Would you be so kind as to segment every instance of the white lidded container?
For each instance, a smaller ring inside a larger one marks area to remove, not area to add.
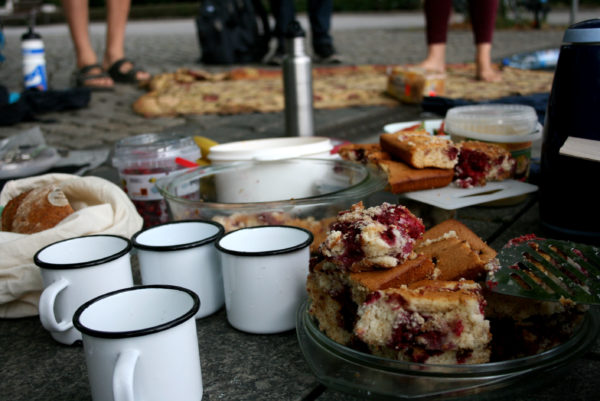
[[[463,106],[451,108],[447,113],[444,127],[445,131],[456,137],[503,143],[525,141],[531,141],[531,135],[536,133],[538,129],[538,119],[536,111],[533,107],[525,105],[485,104],[483,105]]]
[[[329,158],[334,147],[331,140],[325,137],[282,137],[232,142],[218,145],[211,147],[207,158],[214,164],[227,163],[237,161],[260,160],[278,160],[292,158]]]
[[[295,164],[284,164],[277,167],[269,164],[257,166],[255,168],[217,175],[215,179],[215,186],[222,202],[234,203],[255,202],[260,202],[267,192],[276,199],[285,199],[289,193],[294,193],[300,197],[306,197],[314,191],[313,185],[327,174],[327,167],[320,163],[308,164],[303,165],[302,171],[298,171]],[[254,161],[272,161],[298,158],[321,159],[328,159],[332,158],[331,152],[333,145],[330,139],[325,137],[281,137],[228,143],[211,147],[208,157],[212,164],[217,165]],[[244,191],[233,190],[245,184],[249,189]],[[299,182],[294,178],[301,174],[305,179]],[[280,177],[289,177],[283,186]],[[273,182],[280,182],[279,186],[274,186]]]
[[[541,138],[542,128],[538,121],[537,113],[533,107],[525,105],[491,104],[463,106],[448,109],[444,123],[444,129],[455,143],[468,140],[473,140],[498,144],[511,152],[517,163],[515,178],[519,180],[526,180],[529,174],[532,146],[532,142]]]

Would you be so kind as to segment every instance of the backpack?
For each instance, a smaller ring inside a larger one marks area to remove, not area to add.
[[[199,12],[196,18],[196,24],[198,39],[201,51],[201,62],[207,64],[228,64],[260,62],[269,51],[269,41],[271,37],[267,12],[261,0],[202,0],[200,6]]]

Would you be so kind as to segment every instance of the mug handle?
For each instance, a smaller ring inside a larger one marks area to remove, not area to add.
[[[54,313],[54,306],[57,295],[69,285],[69,281],[62,276],[60,279],[54,282],[44,289],[41,295],[39,305],[39,313],[41,322],[44,328],[50,331],[63,332],[68,330],[74,326],[71,320],[65,320],[58,322]]]
[[[128,349],[119,353],[113,374],[112,382],[113,388],[113,397],[115,401],[134,401],[134,374],[137,360],[140,354],[138,350]]]

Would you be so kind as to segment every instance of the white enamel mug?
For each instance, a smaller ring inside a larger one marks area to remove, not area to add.
[[[130,261],[131,242],[126,238],[114,235],[90,235],[59,241],[42,248],[34,256],[34,263],[40,268],[44,289],[39,300],[39,312],[41,323],[56,341],[69,345],[81,340],[81,333],[73,327],[72,320],[74,311],[85,302],[101,294],[133,285],[133,280]]]
[[[223,273],[227,319],[234,328],[251,333],[275,333],[290,330],[295,327],[295,314],[299,305],[306,296],[306,281],[309,268],[310,246],[314,236],[305,229],[289,226],[262,226],[239,229],[226,234],[217,241],[216,246],[220,254]]]
[[[224,230],[220,224],[210,221],[189,220],[172,222],[159,225],[141,231],[132,236],[132,243],[138,254],[142,284],[165,284],[185,287],[195,292],[201,300],[201,305],[195,318],[205,317],[219,310],[224,304],[223,284],[220,263],[214,244],[217,239],[223,234]]]
[[[73,318],[74,325],[82,333],[85,358],[93,401],[163,401],[167,400],[188,401],[201,401],[203,390],[196,324],[194,316],[199,308],[199,297],[192,291],[181,287],[156,285],[131,287],[104,294],[87,302],[77,309]]]

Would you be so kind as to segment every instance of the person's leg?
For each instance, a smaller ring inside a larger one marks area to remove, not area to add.
[[[113,82],[111,78],[102,74],[103,72],[101,67],[90,67],[98,63],[98,58],[92,46],[89,34],[89,15],[88,2],[84,0],[62,0],[62,5],[68,24],[76,56],[76,64],[78,69],[88,67],[85,75],[89,77],[85,79],[85,83],[81,82],[79,83],[85,86],[96,87],[113,87]]]
[[[452,8],[452,0],[425,0],[424,5],[424,9],[426,24],[427,55],[425,60],[418,65],[427,70],[441,72],[445,72],[445,56],[447,35],[449,20]]]
[[[277,43],[275,51],[267,58],[266,63],[273,65],[281,65],[285,54],[285,33],[286,29],[295,17],[295,9],[293,0],[269,0],[271,12],[275,20],[275,25],[273,29],[273,35],[275,38]]]
[[[269,0],[271,11],[275,20],[275,25],[273,30],[273,34],[277,41],[277,51],[278,49],[282,54],[284,50],[284,38],[285,32],[290,23],[295,19],[295,9],[293,0]]]
[[[492,41],[496,18],[499,0],[470,0],[469,4],[471,20],[476,48],[475,60],[476,66],[476,75],[478,79],[490,82],[496,82],[501,80],[501,74],[492,66],[491,57]]]
[[[125,54],[124,46],[126,26],[130,8],[131,0],[106,0],[107,12],[106,48],[104,53],[103,66],[105,69],[109,69],[115,62],[124,58]],[[150,74],[144,71],[137,71],[135,76],[138,81],[143,81],[150,78]],[[134,67],[132,63],[128,62],[122,64],[118,70],[122,73],[126,73]]]
[[[330,34],[331,19],[333,8],[333,4],[332,0],[309,0],[307,5],[310,24],[312,42],[313,48],[316,53],[333,52],[333,40]],[[330,54],[319,54],[322,55],[327,56]]]

